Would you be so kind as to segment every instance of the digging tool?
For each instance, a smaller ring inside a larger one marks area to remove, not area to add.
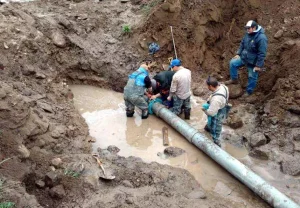
[[[109,176],[107,175],[105,170],[103,166],[101,161],[100,160],[97,155],[93,155],[93,156],[96,160],[101,169],[102,169],[104,176],[100,176],[100,178],[107,180],[111,180],[115,179],[115,176],[111,176],[113,175]]]
[[[172,38],[174,50],[175,52],[175,56],[177,60],[177,55],[175,43],[174,39],[172,26],[170,26]]]
[[[169,145],[168,132],[168,128],[167,127],[163,127],[162,129],[163,137],[163,144],[164,146],[168,146]]]

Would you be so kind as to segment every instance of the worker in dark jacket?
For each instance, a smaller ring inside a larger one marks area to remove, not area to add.
[[[245,92],[243,96],[244,98],[252,94],[256,86],[258,78],[258,72],[262,71],[263,68],[267,50],[268,41],[263,28],[254,21],[250,20],[246,24],[245,28],[247,31],[240,44],[237,54],[230,62],[230,74],[231,80],[225,82],[225,84],[238,84],[238,69],[243,66],[246,66],[248,71],[248,84]]]
[[[175,73],[175,71],[162,71],[155,75],[151,81],[152,82],[152,86],[153,94],[150,99],[152,100],[157,98],[161,98],[163,102],[163,104],[167,106],[168,107],[172,107],[172,102],[167,100],[168,95],[169,97],[169,92],[171,85],[173,76]]]
[[[125,87],[124,88],[124,99],[126,107],[126,116],[129,117],[133,117],[134,113],[135,106],[142,110],[142,119],[146,119],[148,116],[148,107],[147,98],[144,94],[147,87],[149,91],[152,91],[151,82],[149,75],[149,71],[148,71],[151,65],[151,61],[145,60],[140,66],[138,70],[129,75],[129,78],[127,83]]]

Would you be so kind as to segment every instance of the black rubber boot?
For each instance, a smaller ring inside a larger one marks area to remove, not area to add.
[[[142,110],[142,114],[141,118],[143,119],[147,119],[149,114],[148,111],[149,110]]]
[[[126,116],[129,117],[133,117],[134,113],[134,111],[126,111]]]
[[[221,147],[221,142],[218,140],[214,140],[214,142],[217,146]]]
[[[190,113],[191,109],[184,109],[184,116],[186,117],[183,117],[187,120],[191,119],[190,118]]]
[[[205,125],[204,130],[210,133],[210,127],[209,129],[208,125]]]

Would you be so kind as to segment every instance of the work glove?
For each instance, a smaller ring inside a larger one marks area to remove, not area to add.
[[[233,58],[233,59],[237,59],[241,57],[239,55],[235,55]]]

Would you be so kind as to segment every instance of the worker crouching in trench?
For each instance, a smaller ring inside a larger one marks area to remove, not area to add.
[[[134,111],[136,106],[137,107],[142,110],[142,119],[147,119],[148,117],[148,105],[147,100],[149,99],[144,94],[147,87],[149,91],[152,91],[151,82],[149,75],[149,70],[151,66],[152,61],[150,60],[146,60],[144,61],[143,61],[138,70],[129,75],[129,78],[125,87],[124,88],[124,99],[126,107],[126,116],[129,117],[133,117],[135,111]]]

